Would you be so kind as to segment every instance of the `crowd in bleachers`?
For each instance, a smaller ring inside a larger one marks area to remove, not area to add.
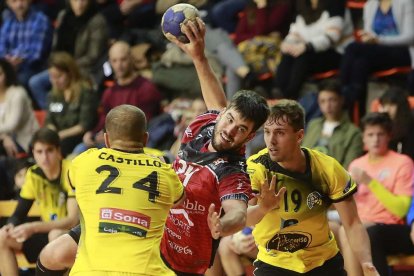
[[[399,156],[407,155],[405,181],[396,171],[385,185],[389,196],[374,190],[362,189],[364,193],[373,193],[376,206],[381,206],[380,211],[394,218],[369,222],[399,225],[399,231],[414,243],[414,231],[407,220],[409,204],[402,205],[397,202],[413,188],[414,159],[414,119],[409,97],[414,91],[414,69],[414,2],[410,0],[198,0],[189,1],[157,0],[5,0],[0,5],[0,200],[17,198],[22,176],[31,161],[30,139],[41,124],[56,131],[60,137],[63,157],[71,158],[92,147],[104,147],[103,130],[105,116],[112,108],[121,104],[131,104],[143,109],[149,121],[149,147],[158,151],[170,162],[178,152],[177,145],[189,119],[205,111],[195,70],[190,59],[176,46],[163,37],[160,27],[161,16],[168,7],[179,2],[187,2],[196,6],[207,25],[206,42],[207,56],[216,74],[220,76],[229,98],[239,89],[253,89],[270,100],[285,98],[300,100],[309,115],[306,133],[303,146],[318,149],[334,157],[347,169],[368,150],[366,128],[358,129],[359,119],[376,111],[388,113],[392,128],[384,127],[385,135],[389,135],[387,151]],[[224,263],[236,262],[238,255],[246,254],[253,259],[256,251],[250,239],[245,239],[244,247],[234,244],[231,237],[224,239],[219,251]],[[384,255],[400,253],[414,254],[414,244],[410,244],[409,248],[388,248],[385,244],[381,249],[383,254],[374,255],[374,264],[383,266],[382,273],[387,270]],[[365,169],[378,186],[387,175],[391,162],[376,170]],[[385,88],[373,92],[377,100],[370,110],[366,110],[371,81],[379,83]],[[252,154],[265,147],[259,130],[257,137],[248,144],[247,154]],[[224,265],[227,275],[239,275],[240,265]],[[378,250],[378,230],[368,232],[373,240],[373,252]],[[376,72],[387,72],[397,73],[384,79],[372,79]],[[46,113],[44,123],[36,119],[35,112]],[[332,223],[336,223],[340,237],[340,224],[332,212]],[[318,90],[305,84],[310,82],[314,84],[318,78]],[[384,204],[393,197],[397,207]],[[346,239],[342,237],[340,245],[346,248]],[[360,173],[355,180],[367,180]],[[332,78],[320,81],[325,75]]]

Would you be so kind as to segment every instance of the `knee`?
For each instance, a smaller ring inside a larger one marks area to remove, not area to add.
[[[55,270],[59,270],[64,268],[65,264],[70,263],[70,258],[64,248],[65,247],[62,247],[57,243],[52,242],[50,243],[44,247],[39,256],[39,259],[43,266],[49,269]],[[59,267],[56,266],[58,265]]]

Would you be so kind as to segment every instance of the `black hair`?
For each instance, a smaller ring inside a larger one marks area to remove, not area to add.
[[[409,94],[405,90],[399,87],[393,86],[388,89],[379,99],[380,104],[383,105],[392,104],[397,106],[397,110],[395,116],[393,120],[393,138],[400,139],[404,137],[410,131],[410,127],[407,127],[413,125],[414,118],[407,98]]]
[[[0,58],[0,66],[5,76],[5,86],[8,87],[12,85],[16,85],[17,83],[17,78],[15,70],[11,64],[6,60],[2,58]]]
[[[319,89],[319,93],[322,91],[327,91],[332,92],[338,95],[338,96],[342,96],[341,91],[341,84],[339,80],[337,79],[326,79],[322,81],[321,81],[318,87]]]
[[[253,132],[261,127],[267,119],[269,114],[269,108],[265,98],[264,98],[255,92],[251,90],[240,90],[233,96],[230,103],[227,108],[228,109],[233,108],[238,111],[243,119],[246,119],[254,122]]]
[[[38,142],[49,145],[52,145],[59,149],[60,145],[60,140],[59,136],[57,132],[51,129],[44,127],[36,131],[33,136],[31,142],[31,147],[33,148],[35,143],[39,143]]]
[[[392,130],[392,126],[393,124],[391,119],[388,113],[382,112],[373,112],[365,115],[361,121],[361,130],[363,131],[365,130],[367,126],[378,126],[382,127],[385,131],[391,134]]]

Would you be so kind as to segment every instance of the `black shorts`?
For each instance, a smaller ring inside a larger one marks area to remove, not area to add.
[[[35,234],[33,235],[23,243],[22,250],[22,251],[26,258],[28,262],[33,263],[35,263],[41,251],[48,243],[48,233],[41,233],[39,234]]]
[[[168,262],[167,262],[162,254],[163,253],[160,253],[161,257],[161,258],[166,266],[172,270],[176,275],[177,276],[202,276],[205,274],[184,273],[186,272],[175,271]]]
[[[293,271],[270,265],[259,260],[255,261],[254,264],[255,269],[253,274],[256,276],[333,276],[331,275],[340,276],[346,276],[347,274],[344,268],[344,261],[342,255],[339,253],[332,258],[326,261],[322,266],[315,268],[310,271],[306,273],[300,273]]]
[[[79,223],[78,225],[72,228],[68,233],[78,245],[79,241],[81,233],[81,228]]]

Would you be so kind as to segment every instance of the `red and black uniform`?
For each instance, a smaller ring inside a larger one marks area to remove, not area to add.
[[[161,244],[161,250],[163,257],[172,269],[179,272],[198,274],[203,274],[212,263],[218,244],[218,240],[213,240],[207,223],[208,209],[211,203],[215,203],[216,211],[220,210],[222,201],[230,199],[241,200],[247,202],[251,195],[251,189],[249,177],[247,173],[244,152],[208,152],[208,146],[212,139],[218,113],[217,111],[208,111],[195,119],[187,128],[182,139],[181,147],[177,157],[173,164],[174,169],[185,187],[186,195],[185,202],[171,211],[167,219],[166,226]]]

